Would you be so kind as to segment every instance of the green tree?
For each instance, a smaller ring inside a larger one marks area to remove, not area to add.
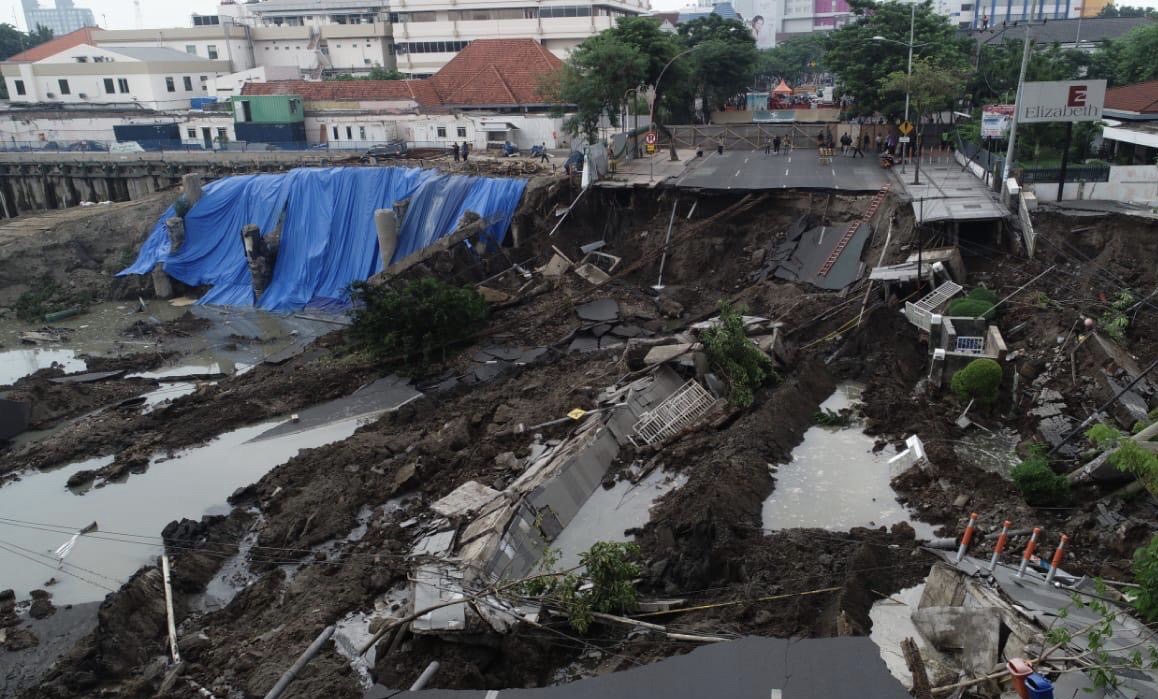
[[[31,48],[46,42],[54,38],[54,34],[53,30],[43,25],[37,24],[35,29],[26,33],[26,37],[25,44],[26,48]]]
[[[974,360],[953,375],[950,383],[953,391],[964,400],[972,399],[983,405],[991,404],[996,400],[1003,374],[1002,367],[994,360],[987,358],[980,358]]]
[[[825,35],[820,32],[813,32],[792,37],[782,42],[772,49],[760,52],[757,64],[757,72],[762,75],[785,80],[791,84],[799,83],[806,75],[825,70]]]
[[[5,60],[21,52],[41,44],[53,38],[52,30],[38,24],[36,30],[26,33],[7,23],[1,23],[0,28],[0,61]],[[0,99],[8,99],[6,82],[0,82]]]
[[[1119,84],[1127,84],[1158,79],[1158,22],[1154,22],[1135,28],[1125,36],[1118,40],[1119,44],[1115,76]]]
[[[1152,17],[1158,15],[1158,11],[1153,8],[1136,7],[1127,5],[1120,8],[1111,3],[1103,7],[1099,12],[1098,17]]]
[[[686,48],[680,37],[660,30],[658,19],[639,16],[621,18],[616,26],[586,40],[574,49],[559,74],[551,77],[541,88],[542,92],[561,103],[574,106],[576,111],[566,127],[574,133],[581,133],[593,141],[598,137],[598,122],[604,114],[615,127],[619,122],[619,111],[628,90],[642,84],[654,85],[663,72],[663,82],[656,86],[656,123],[663,130],[664,110],[682,116],[689,113],[686,87],[689,82],[690,68],[682,61],[674,61],[664,73],[665,66]]]
[[[858,19],[828,34],[824,65],[839,76],[842,95],[851,96],[855,102],[853,110],[859,113],[881,112],[899,114],[903,108],[903,95],[882,95],[879,90],[882,80],[891,74],[907,70],[910,17],[910,5],[894,2],[875,3],[870,0],[851,0],[850,5]],[[930,0],[915,6],[914,25],[914,69],[918,58],[943,68],[964,69],[968,64],[969,41],[958,37],[956,29],[934,10]],[[886,41],[873,40],[877,36],[883,37]]]
[[[915,58],[910,72],[894,72],[881,79],[880,88],[882,93],[903,96],[907,94],[910,99],[911,113],[917,123],[917,143],[918,153],[921,146],[924,128],[921,117],[931,117],[934,113],[953,108],[956,99],[962,94],[966,80],[966,73],[960,65],[952,63],[941,64],[925,58]]]
[[[398,80],[404,80],[407,76],[396,69],[387,69],[376,65],[370,71],[368,78],[372,80],[383,80],[387,81]]]
[[[697,47],[697,51],[689,56],[696,93],[703,99],[703,115],[707,121],[711,112],[723,108],[725,101],[744,90],[749,84],[756,67],[758,55],[754,38],[744,24],[736,20],[723,18],[715,13],[681,25],[678,30],[688,48]]]
[[[770,379],[778,381],[779,377],[774,368],[772,360],[747,337],[742,316],[745,309],[737,309],[724,301],[717,324],[703,332],[701,337],[709,362],[713,369],[726,379],[729,385],[728,402],[744,408],[753,402],[756,390]]]

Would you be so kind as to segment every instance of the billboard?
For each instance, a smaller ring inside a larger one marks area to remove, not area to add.
[[[1102,117],[1106,86],[1106,80],[1079,80],[1075,81],[1025,82],[1022,88],[1022,99],[1017,105],[1017,118],[1019,123],[1076,122],[1099,121]]]
[[[1014,110],[1014,105],[989,105],[982,108],[981,125],[981,138],[1006,138]]]

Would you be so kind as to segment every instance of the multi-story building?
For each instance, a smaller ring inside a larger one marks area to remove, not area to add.
[[[649,0],[269,0],[245,3],[224,0],[219,9],[222,19],[252,26],[259,37],[261,30],[297,31],[293,36],[314,37],[334,67],[321,70],[366,72],[376,64],[417,77],[435,74],[472,40],[498,38],[532,38],[561,58],[587,38],[613,26],[618,17],[644,14],[650,10]],[[374,38],[379,41],[357,41],[352,34],[366,31],[356,39]],[[265,45],[257,50],[266,54]]]
[[[194,99],[206,97],[209,80],[232,73],[229,61],[204,58],[166,47],[98,47],[93,38],[95,29],[81,29],[11,57],[0,66],[11,101],[15,103],[50,103],[97,106],[122,105],[154,110],[189,109]]]
[[[37,0],[22,0],[23,11],[27,28],[31,31],[35,30],[37,26],[43,26],[53,31],[54,35],[59,37],[85,27],[95,26],[94,15],[90,9],[75,7],[74,0],[55,0],[55,8],[41,8]]]

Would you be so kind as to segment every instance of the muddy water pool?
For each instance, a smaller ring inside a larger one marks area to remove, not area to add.
[[[862,432],[862,427],[856,419],[847,427],[813,426],[806,431],[802,443],[794,449],[791,462],[782,465],[774,472],[775,488],[763,505],[763,529],[770,530],[797,528],[819,528],[844,532],[854,527],[888,526],[900,522],[910,522],[920,538],[933,538],[933,526],[911,520],[911,514],[898,502],[890,484],[890,467],[887,461],[897,453],[890,445],[874,453],[875,439]],[[859,400],[860,387],[843,383],[819,408],[837,412],[852,407]]]

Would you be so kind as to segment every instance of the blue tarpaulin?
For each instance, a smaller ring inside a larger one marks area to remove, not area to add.
[[[171,254],[166,221],[175,214],[172,207],[164,213],[141,248],[136,262],[119,274],[147,274],[160,262],[171,277],[192,286],[211,285],[210,291],[198,302],[206,304],[248,306],[255,304],[240,232],[244,224],[257,224],[264,236],[281,227],[280,245],[273,276],[257,306],[269,310],[292,310],[310,305],[347,303],[349,283],[366,279],[382,268],[373,218],[376,209],[391,208],[400,200],[410,199],[399,228],[399,242],[391,262],[397,261],[451,233],[465,212],[471,210],[490,222],[483,236],[492,244],[501,244],[525,188],[526,180],[449,175],[419,168],[309,168],[283,174],[234,176],[210,183],[185,219],[185,240],[178,252]]]

